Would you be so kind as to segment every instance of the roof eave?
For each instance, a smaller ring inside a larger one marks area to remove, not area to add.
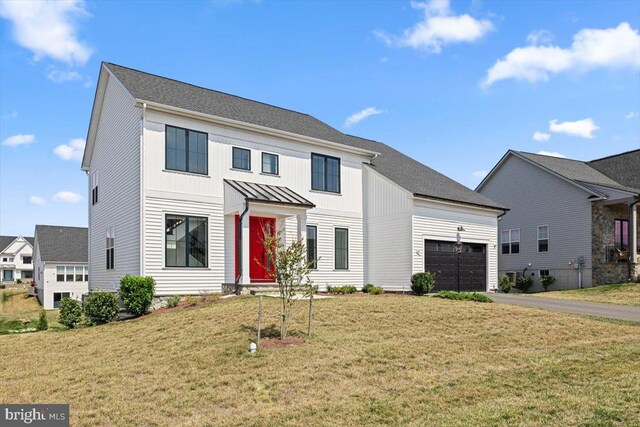
[[[506,212],[510,210],[510,209],[504,207],[487,205],[450,199],[424,195],[417,193],[413,193],[413,196],[418,199],[431,200],[449,203],[452,204],[468,206],[477,208],[499,212]]]
[[[142,99],[136,98],[136,106],[142,106],[146,104],[148,109],[175,114],[187,117],[194,118],[223,126],[244,130],[249,130],[254,132],[272,136],[281,137],[296,141],[324,147],[328,146],[340,150],[373,158],[381,154],[377,152],[353,147],[343,144],[321,139],[306,136],[298,134],[249,123],[198,112]]]

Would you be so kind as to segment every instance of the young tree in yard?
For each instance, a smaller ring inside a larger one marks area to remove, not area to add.
[[[263,228],[263,243],[267,257],[267,263],[265,267],[271,277],[275,279],[279,289],[281,305],[281,320],[280,327],[282,341],[286,338],[291,309],[296,294],[310,295],[313,291],[312,282],[309,277],[310,269],[313,263],[307,261],[307,252],[306,247],[302,240],[297,240],[286,247],[282,230],[272,233]]]

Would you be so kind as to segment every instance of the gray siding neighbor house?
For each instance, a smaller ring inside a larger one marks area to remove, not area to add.
[[[552,289],[564,289],[625,282],[640,277],[640,254],[637,206],[640,196],[640,149],[588,162],[509,150],[475,190],[510,209],[499,223],[499,275],[507,274],[514,278],[521,274],[534,279],[534,290],[541,290],[540,277],[548,274],[557,278]]]

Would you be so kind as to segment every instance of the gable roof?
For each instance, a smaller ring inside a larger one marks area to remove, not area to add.
[[[43,262],[63,262],[84,263],[88,263],[88,229],[85,227],[74,227],[41,225],[36,225],[35,232],[40,258]]]
[[[587,162],[588,165],[624,186],[640,189],[640,149],[638,149]]]
[[[509,150],[478,186],[475,190],[479,191],[505,160],[511,155],[526,159],[544,169],[562,177],[581,187],[585,190],[599,196],[608,197],[608,189],[624,191],[636,195],[640,194],[640,188],[628,186],[614,179],[595,168],[588,162],[512,150]],[[636,171],[640,168],[640,163],[636,162],[635,167]],[[611,169],[610,174],[615,174],[615,168]]]
[[[252,100],[166,78],[106,62],[102,65],[113,74],[136,99],[161,104],[186,110],[269,128],[330,142],[373,153],[381,153],[370,162],[375,169],[384,176],[415,195],[494,209],[504,209],[499,204],[405,155],[383,143],[345,134],[310,115]]]
[[[18,237],[19,236],[0,236],[0,252],[2,252],[10,246]],[[33,247],[34,242],[33,237],[24,237],[25,240]]]

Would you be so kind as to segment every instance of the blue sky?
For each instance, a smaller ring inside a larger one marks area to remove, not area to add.
[[[387,143],[472,188],[509,148],[534,152],[542,151],[585,160],[640,148],[640,1],[441,1],[419,2],[387,1],[226,1],[194,2],[14,2],[0,2],[0,233],[32,235],[35,223],[87,226],[87,180],[79,165],[90,114],[100,62],[104,60],[311,114],[341,130]]]

